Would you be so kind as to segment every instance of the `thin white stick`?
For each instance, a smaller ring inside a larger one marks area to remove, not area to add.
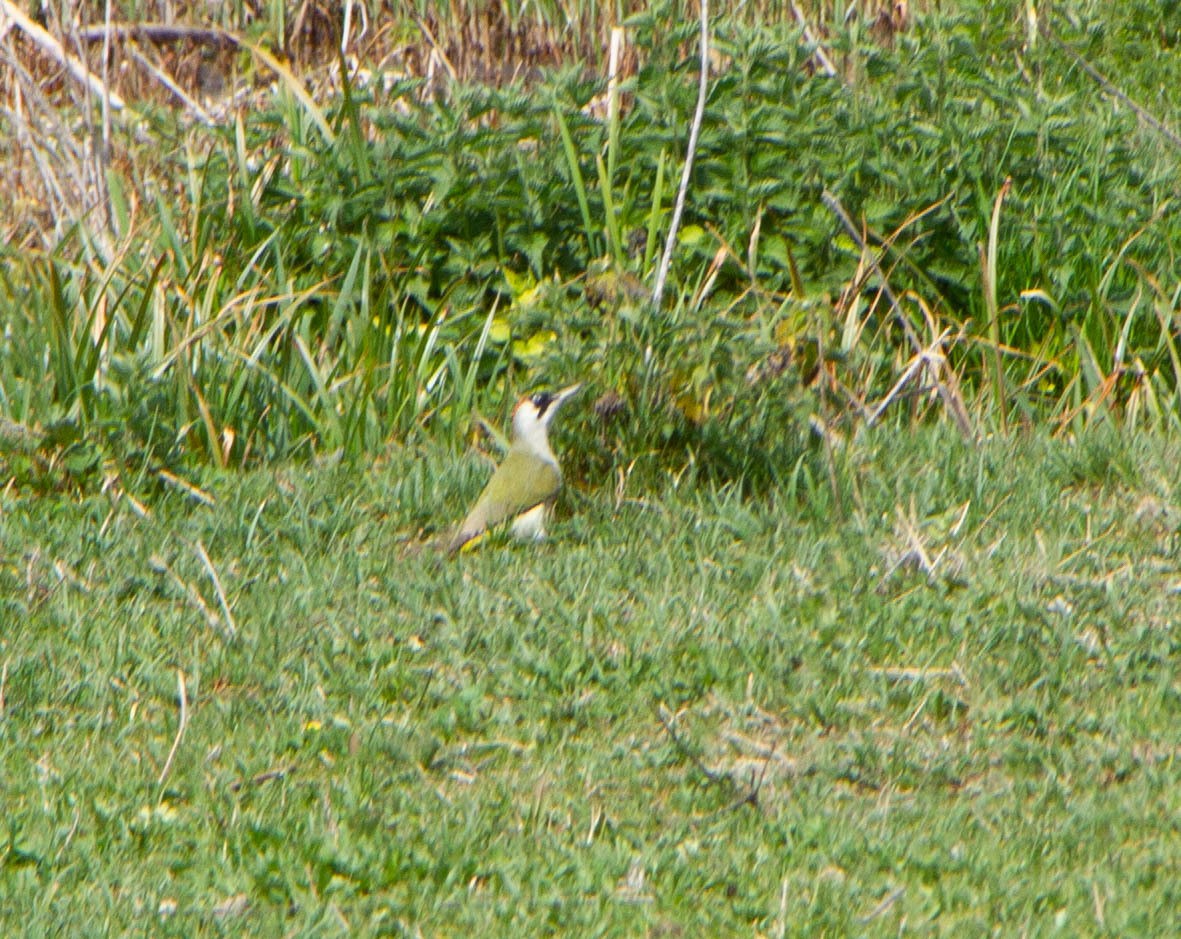
[[[179,718],[176,736],[158,780],[158,786],[162,786],[171,766],[187,725],[187,696],[183,671],[178,668],[177,673],[178,680]]]
[[[345,4],[341,38],[340,49],[342,55],[347,55],[347,51],[350,37],[353,5],[353,0],[348,0]]]
[[[708,90],[709,64],[709,23],[708,0],[700,0],[701,18],[701,54],[699,92],[680,184],[677,195],[673,215],[652,298],[653,307],[659,309],[662,300],[667,273],[669,268],[687,192]]]
[[[0,29],[7,27],[6,19],[13,21],[31,40],[51,57],[65,67],[78,79],[86,84],[95,95],[104,95],[103,83],[88,70],[82,62],[69,54],[51,35],[8,0],[0,0]],[[127,106],[122,98],[112,91],[109,96],[110,106],[117,110],[122,110]]]

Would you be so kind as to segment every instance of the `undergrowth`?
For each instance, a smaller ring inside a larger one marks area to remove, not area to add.
[[[395,441],[464,440],[475,411],[497,420],[520,390],[582,377],[591,383],[593,407],[574,417],[586,472],[629,470],[636,463],[761,486],[791,471],[816,427],[827,441],[878,420],[920,421],[956,403],[960,427],[979,434],[1020,422],[1073,430],[1098,422],[1165,427],[1175,424],[1181,363],[1172,333],[1179,285],[1173,205],[1178,152],[1125,107],[1111,107],[1068,52],[1031,28],[1013,5],[963,4],[953,11],[927,13],[885,44],[855,20],[830,39],[846,70],[833,78],[819,74],[794,24],[746,25],[723,17],[714,24],[718,57],[674,269],[675,294],[661,311],[645,300],[669,213],[694,100],[694,22],[670,23],[662,6],[626,21],[630,42],[647,53],[641,69],[621,85],[618,117],[596,117],[602,82],[570,67],[527,87],[461,86],[427,97],[419,80],[350,86],[323,114],[278,86],[271,110],[219,130],[185,128],[161,117],[151,129],[175,172],[168,178],[139,178],[133,165],[111,190],[114,249],[80,224],[51,250],[7,250],[0,274],[0,407],[5,475],[25,485],[65,487],[203,461],[225,466],[320,454],[355,459]],[[1148,96],[1148,76],[1118,66],[1149,23],[1147,6],[1130,3],[1119,12],[1080,5],[1054,25],[1159,110],[1174,104],[1172,91]],[[842,205],[860,232],[854,242],[833,209]]]

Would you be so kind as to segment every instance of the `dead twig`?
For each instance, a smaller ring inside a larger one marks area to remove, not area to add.
[[[273,780],[281,780],[294,771],[295,767],[294,764],[288,766],[273,769],[262,772],[247,780],[237,780],[229,784],[230,791],[238,792],[247,785],[260,785]]]
[[[48,32],[29,17],[10,0],[0,0],[0,31],[5,31],[11,21],[40,49],[61,65],[88,88],[96,97],[108,94],[101,79],[93,74],[85,64],[65,50],[61,44]],[[118,110],[124,110],[127,106],[121,97],[113,92],[109,92],[110,106]]]
[[[921,350],[911,359],[903,373],[878,405],[871,409],[866,417],[866,423],[871,426],[876,423],[887,408],[916,375],[926,370],[936,372],[940,363],[945,361],[940,348],[950,332],[946,330],[927,347]]]
[[[237,46],[237,39],[231,32],[215,27],[199,27],[175,24],[142,24],[110,23],[85,28],[77,31],[76,36],[81,42],[88,43],[110,40],[124,41],[129,40],[145,40],[153,43],[192,42],[219,47]]]
[[[685,757],[690,760],[708,781],[715,783],[733,783],[732,779],[728,776],[709,769],[703,762],[698,755],[691,750],[674,728],[671,721],[666,715],[666,708],[661,704],[657,709],[657,717],[677,749]]]
[[[976,436],[962,398],[958,393],[958,383],[942,355],[934,363],[930,357],[930,350],[924,348],[913,326],[903,310],[899,299],[890,286],[876,253],[870,249],[863,234],[854,224],[838,198],[828,190],[824,190],[821,197],[824,203],[834,214],[868,260],[880,281],[882,291],[886,296],[902,329],[918,358],[928,365],[933,364],[937,366],[933,369],[936,387],[940,397],[962,435],[967,441],[975,441]],[[941,337],[929,348],[936,348],[941,341]],[[948,378],[946,382],[940,379],[944,371]]]
[[[726,786],[737,795],[733,802],[718,812],[727,812],[747,805],[759,809],[759,799],[771,762],[777,757],[775,741],[765,749],[762,765],[756,779],[752,770],[749,788],[743,789],[732,773],[720,773],[707,767],[699,756],[689,747],[676,731],[666,709],[662,704],[657,710],[658,718],[679,752],[690,761],[709,782]]]
[[[776,749],[777,741],[773,741],[768,748],[760,771],[757,779],[753,779],[753,771],[751,785],[748,791],[734,802],[731,808],[737,808],[743,805],[749,805],[756,809],[759,809],[759,798],[771,761],[776,755]]]

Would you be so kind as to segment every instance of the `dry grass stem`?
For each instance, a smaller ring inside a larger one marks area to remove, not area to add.
[[[812,29],[806,16],[800,9],[798,4],[794,1],[790,4],[792,15],[800,26],[805,39],[813,48],[812,56],[819,64],[822,71],[829,77],[836,77],[837,69]]]
[[[175,80],[163,70],[146,58],[132,42],[127,45],[127,54],[166,89],[171,92],[198,121],[208,127],[214,127],[217,123],[213,117],[204,108],[185,92]]]
[[[178,725],[174,740],[157,782],[157,786],[162,786],[169,772],[187,726],[188,716],[187,696],[184,673],[179,669],[177,670],[179,713]]]
[[[219,632],[223,632],[224,626],[221,620],[215,612],[211,610],[195,587],[180,577],[172,567],[158,555],[153,555],[149,560],[150,565],[158,572],[167,574],[194,608],[203,615],[209,627]],[[233,638],[231,634],[225,633],[226,639]]]
[[[162,481],[184,493],[198,502],[209,507],[215,507],[217,503],[215,498],[198,487],[165,469],[159,469],[156,474]]]
[[[194,547],[195,552],[206,570],[213,584],[218,601],[224,615],[224,630],[231,639],[237,635],[237,628],[218,574],[202,542],[199,539]]]

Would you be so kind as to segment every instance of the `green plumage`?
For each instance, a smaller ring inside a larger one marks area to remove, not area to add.
[[[450,545],[450,551],[454,553],[475,537],[503,522],[511,520],[543,503],[550,503],[556,498],[562,483],[560,471],[556,465],[514,445],[488,482],[475,506],[464,521]]]

